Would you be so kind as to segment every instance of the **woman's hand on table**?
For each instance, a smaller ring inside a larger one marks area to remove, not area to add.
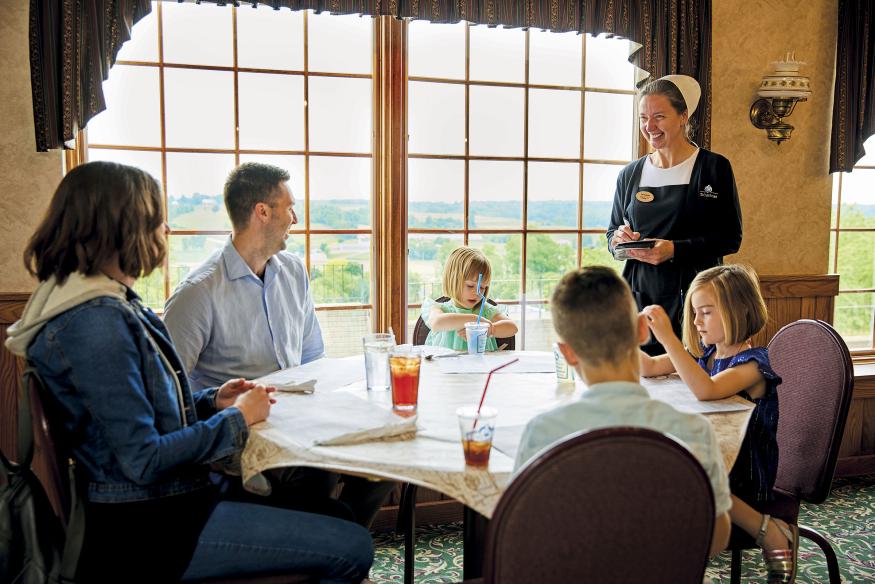
[[[271,405],[277,401],[270,395],[277,390],[275,387],[257,384],[244,393],[238,395],[233,404],[236,407],[241,411],[248,427],[264,420],[268,417]]]
[[[215,405],[217,410],[222,410],[233,405],[238,396],[252,389],[256,385],[253,381],[248,381],[242,378],[237,378],[229,380],[219,387],[215,399]]]
[[[655,239],[656,243],[652,248],[632,249],[625,250],[629,258],[645,263],[654,265],[658,265],[673,258],[674,256],[674,242],[669,240]]]

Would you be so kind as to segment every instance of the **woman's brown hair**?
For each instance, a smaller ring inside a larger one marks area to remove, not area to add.
[[[159,184],[151,175],[137,168],[111,162],[95,161],[73,168],[61,181],[40,224],[32,236],[24,253],[24,265],[29,272],[43,282],[53,276],[62,284],[73,271],[92,276],[117,256],[120,269],[124,274],[137,278],[147,275],[163,263],[166,253],[163,200]]]

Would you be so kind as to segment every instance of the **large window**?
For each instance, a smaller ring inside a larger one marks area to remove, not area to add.
[[[412,330],[424,299],[442,296],[441,274],[446,256],[461,243],[482,249],[492,264],[491,296],[505,306],[520,328],[517,348],[546,350],[554,338],[547,302],[560,276],[572,268],[597,263],[620,267],[607,252],[605,238],[618,171],[637,153],[637,129],[634,123],[634,70],[628,60],[629,42],[581,35],[493,28],[465,24],[445,25],[416,21],[409,24],[408,109],[408,302],[408,327]]]
[[[577,35],[421,22],[407,23],[407,78],[390,101],[380,104],[382,73],[374,64],[398,58],[376,40],[381,23],[373,18],[260,8],[154,2],[152,13],[134,27],[132,40],[124,45],[104,87],[108,108],[87,126],[87,155],[90,160],[113,160],[141,167],[162,181],[171,233],[169,258],[163,268],[137,285],[148,304],[159,310],[186,273],[225,245],[231,229],[222,202],[223,181],[235,164],[261,160],[289,170],[299,223],[290,230],[288,249],[306,261],[329,356],[360,352],[360,335],[374,327],[381,299],[375,298],[374,267],[386,236],[372,226],[381,183],[376,169],[388,158],[407,173],[409,252],[407,274],[391,274],[394,282],[383,294],[408,286],[408,326],[412,327],[423,299],[440,296],[441,264],[453,247],[466,243],[484,250],[494,265],[493,293],[520,325],[517,347],[545,349],[553,338],[546,301],[559,277],[570,268],[598,262],[620,267],[607,254],[604,239],[617,172],[637,151],[632,67],[627,61],[629,42]],[[401,120],[405,103],[408,128],[407,158],[383,151],[375,118],[388,110]]]
[[[875,347],[873,336],[875,325],[875,251],[875,155],[867,154],[855,167],[852,173],[838,173],[834,174],[830,246],[830,270],[840,275],[840,289],[835,308],[835,325],[851,349],[863,352],[872,352]],[[867,152],[875,152],[875,139],[869,139],[865,145]]]
[[[125,44],[104,86],[108,108],[88,126],[88,159],[112,160],[142,167],[163,182],[171,234],[169,260],[164,269],[138,284],[138,292],[157,310],[187,272],[225,245],[231,229],[222,201],[223,180],[235,165],[249,161],[264,161],[289,170],[299,223],[292,228],[287,248],[304,259],[310,272],[312,290],[329,353],[344,354],[360,350],[360,335],[370,330],[371,296],[372,112],[373,18],[320,15],[306,12],[276,11],[268,7],[234,9],[207,4],[154,3],[152,13],[135,26],[132,40]]]

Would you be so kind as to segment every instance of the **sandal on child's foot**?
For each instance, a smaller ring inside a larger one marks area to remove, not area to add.
[[[762,553],[768,573],[768,584],[792,584],[795,580],[798,562],[797,558],[799,537],[798,532],[798,526],[780,523],[765,513],[756,541],[757,545],[762,548],[769,521],[771,521],[787,539],[789,543],[789,549],[767,550],[763,548]]]

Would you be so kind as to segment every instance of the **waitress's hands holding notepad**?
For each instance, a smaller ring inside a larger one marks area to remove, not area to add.
[[[615,259],[619,260],[632,259],[646,263],[657,265],[672,258],[674,254],[674,245],[672,241],[657,239],[641,239],[641,233],[633,230],[628,220],[624,218],[624,224],[616,229],[611,240],[611,245]]]

